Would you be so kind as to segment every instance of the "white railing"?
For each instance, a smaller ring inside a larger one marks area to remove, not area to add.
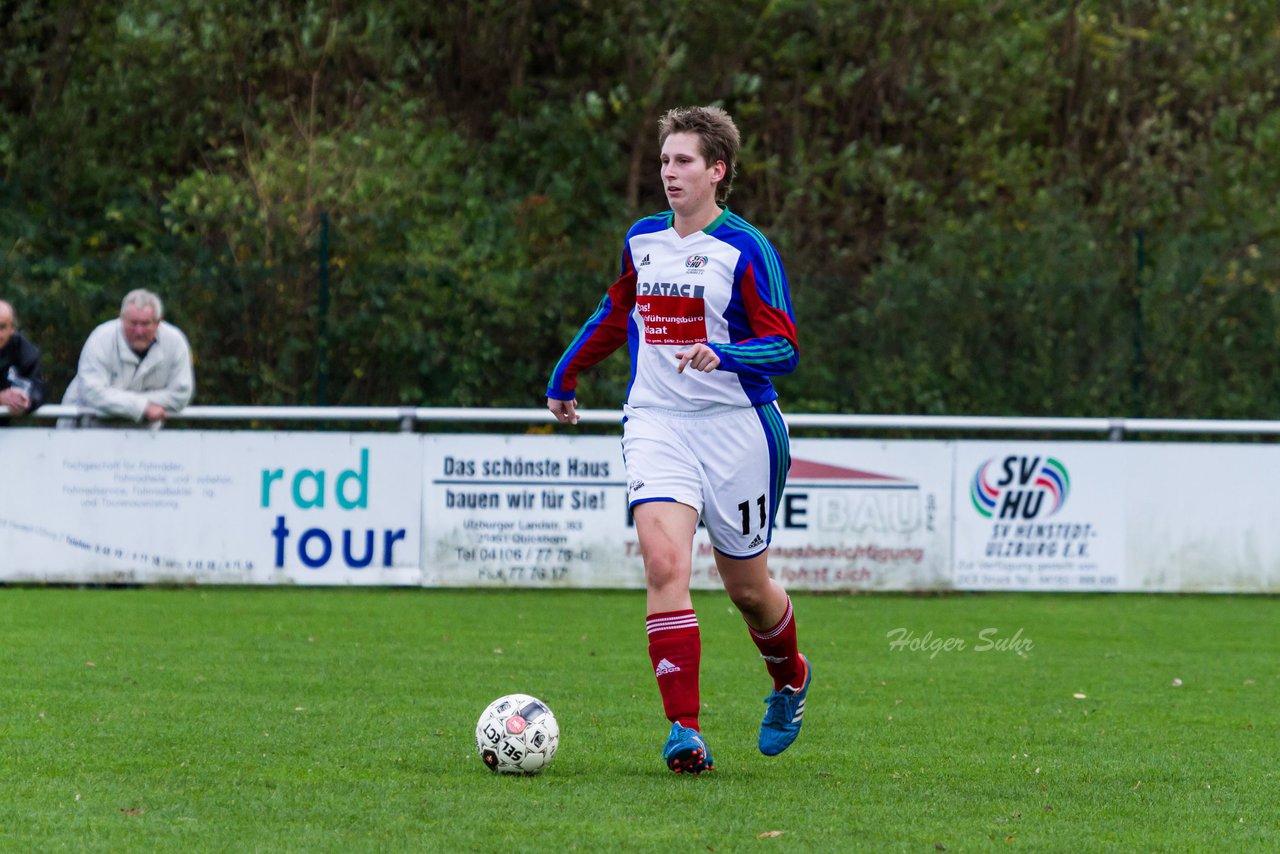
[[[1130,434],[1236,435],[1280,435],[1280,421],[1123,418],[1119,417],[1048,417],[968,416],[790,413],[785,416],[790,427],[864,431],[904,430],[917,431],[986,432],[1034,432],[1100,434],[1117,441]],[[236,406],[191,406],[171,417],[177,420],[252,422],[322,421],[396,423],[402,431],[413,431],[419,425],[435,423],[512,423],[553,425],[548,411],[540,408]],[[50,404],[32,414],[37,419],[70,419],[84,424],[95,412],[80,407]],[[584,424],[619,424],[622,415],[619,409],[596,410],[578,409]]]

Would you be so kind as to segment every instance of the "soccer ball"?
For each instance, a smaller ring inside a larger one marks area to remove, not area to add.
[[[476,744],[480,757],[491,771],[501,774],[537,774],[550,764],[558,748],[559,730],[557,721],[549,706],[536,698],[523,694],[511,694],[496,699],[482,713],[476,725]]]

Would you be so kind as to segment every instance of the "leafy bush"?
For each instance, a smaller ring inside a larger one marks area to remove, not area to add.
[[[616,273],[620,236],[633,218],[661,209],[655,118],[671,104],[719,101],[736,114],[745,149],[731,204],[779,245],[791,279],[801,335],[801,370],[780,381],[790,410],[955,413],[1265,417],[1273,412],[1280,216],[1280,44],[1266,4],[967,3],[709,2],[692,19],[644,4],[377,1],[356,6],[187,0],[57,5],[17,0],[0,26],[0,273],[29,333],[46,350],[55,393],[70,379],[83,336],[139,284],[158,290],[197,350],[199,403],[538,405],[551,363]],[[613,406],[625,390],[626,358],[617,357],[585,380],[591,406]]]

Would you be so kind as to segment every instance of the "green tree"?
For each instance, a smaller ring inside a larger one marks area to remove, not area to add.
[[[780,382],[792,410],[1262,417],[1274,412],[1280,158],[1280,36],[1271,2],[1049,2],[766,0],[669,4],[471,0],[340,3],[4,0],[0,20],[0,272],[32,335],[46,349],[56,392],[69,380],[84,335],[138,284],[160,291],[197,350],[199,399],[203,403],[306,403],[316,400],[318,368],[327,363],[330,403],[537,406],[550,364],[616,273],[622,232],[635,217],[661,209],[655,119],[672,104],[720,102],[740,120],[746,144],[731,206],[769,233],[786,260],[802,336],[801,370]],[[584,390],[592,406],[611,406],[624,394],[625,358],[592,373]],[[330,300],[322,317],[320,257],[327,248]]]

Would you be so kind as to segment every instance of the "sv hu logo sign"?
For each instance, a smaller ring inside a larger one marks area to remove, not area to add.
[[[1065,503],[1070,491],[1070,480],[1066,467],[1057,459],[1049,457],[1009,455],[1001,460],[992,458],[983,463],[976,471],[970,485],[971,500],[978,513],[987,518],[1014,519],[1032,519],[1055,514]]]

